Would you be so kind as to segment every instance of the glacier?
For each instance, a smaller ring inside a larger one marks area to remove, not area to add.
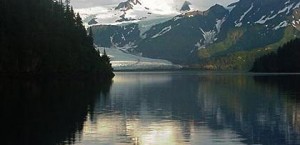
[[[110,58],[113,69],[117,71],[121,71],[140,70],[168,70],[181,69],[182,67],[183,66],[173,64],[169,61],[160,59],[153,59],[135,55],[127,53],[123,51],[116,48],[111,48],[97,47],[96,49],[100,51],[100,52],[104,52],[104,49],[109,58]]]

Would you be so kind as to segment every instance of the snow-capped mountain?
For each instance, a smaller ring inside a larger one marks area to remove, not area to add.
[[[202,67],[210,69],[246,69],[256,57],[268,52],[274,50],[284,43],[296,37],[300,37],[300,4],[299,0],[242,0],[225,7],[220,5],[216,5],[205,11],[192,10],[184,13],[178,13],[176,16],[162,19],[153,23],[156,19],[127,24],[117,25],[99,25],[93,27],[95,40],[97,45],[105,47],[112,47],[119,48],[131,53],[153,58],[166,59],[178,64],[198,64],[197,67]]]
[[[216,34],[220,32],[221,26],[225,20],[225,15],[230,13],[225,8],[219,5],[216,5],[204,12],[198,11],[192,11],[181,14],[163,21],[161,20],[156,23],[156,25],[142,29],[146,25],[143,20],[142,22],[124,25],[103,25],[93,26],[94,38],[96,44],[103,47],[116,47],[131,53],[140,54],[147,57],[166,59],[176,63],[186,62],[187,58],[196,60],[198,58],[193,54],[199,49],[194,46],[198,43],[198,45],[211,44],[216,40]],[[200,37],[206,38],[200,41]],[[153,24],[152,21],[147,23]]]
[[[89,8],[76,9],[75,11],[80,13],[84,23],[88,27],[94,25],[107,24],[114,25],[128,23],[138,22],[142,20],[147,20],[159,19],[167,17],[173,17],[183,12],[188,11],[193,9],[190,7],[191,3],[183,0],[182,5],[177,6],[172,3],[174,0],[168,0],[163,3],[159,0],[123,0],[125,1],[118,4],[101,6]],[[175,0],[176,2],[180,0]]]
[[[290,33],[289,37],[293,37],[293,32],[285,32],[287,28],[295,26],[297,19],[296,17],[300,2],[297,0],[243,0],[225,7],[218,5],[213,6],[208,10],[203,12],[197,11],[190,12],[175,17],[171,20],[154,26],[144,34],[148,36],[140,42],[137,48],[142,52],[144,56],[156,58],[163,58],[178,63],[186,63],[197,62],[199,57],[201,59],[211,58],[215,56],[223,56],[229,54],[226,52],[248,51],[278,42],[283,38],[286,33]]]
[[[142,5],[142,3],[138,0],[127,0],[127,1],[119,3],[119,5],[115,8],[116,10],[127,11],[133,9],[134,6],[137,5]],[[147,9],[146,7],[145,9]]]

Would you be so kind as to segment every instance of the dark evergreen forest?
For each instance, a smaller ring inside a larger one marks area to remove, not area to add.
[[[300,72],[300,39],[298,38],[297,38],[283,45],[282,47],[278,48],[278,49],[277,53],[274,52],[267,55],[265,55],[255,60],[253,67],[251,70],[253,72]]]
[[[112,68],[107,55],[100,56],[99,52],[95,50],[93,43],[92,32],[87,33],[79,14],[75,14],[69,0],[62,2],[62,0],[57,1],[49,0],[0,0],[0,73],[13,75],[28,74],[32,75],[67,74],[67,75],[92,74],[113,78]]]

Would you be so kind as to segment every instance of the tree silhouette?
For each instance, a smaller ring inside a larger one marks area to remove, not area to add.
[[[28,0],[24,1],[14,0],[1,0],[0,7],[1,16],[0,25],[0,73],[3,74],[17,75],[24,74],[36,75],[55,74],[83,74],[88,73],[99,74],[110,77],[113,77],[112,69],[105,65],[107,64],[95,49],[93,45],[93,41],[92,36],[87,34],[85,27],[83,25],[79,14],[75,15],[73,8],[69,5],[70,1],[66,0],[64,5],[62,0],[57,1],[49,0]]]
[[[298,38],[288,42],[278,49],[277,53],[271,53],[256,59],[251,70],[251,71],[256,72],[300,72],[300,63],[299,65],[300,57],[300,47],[299,49],[300,43],[300,39]]]

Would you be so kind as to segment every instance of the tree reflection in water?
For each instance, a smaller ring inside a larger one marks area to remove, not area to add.
[[[25,79],[14,79],[0,78],[1,113],[2,123],[1,131],[3,140],[1,144],[8,145],[45,145],[66,144],[70,144],[74,143],[75,139],[80,137],[83,127],[83,123],[86,119],[87,114],[93,113],[94,103],[100,97],[104,97],[109,92],[112,81],[102,82],[91,80],[74,80],[52,79],[37,79],[33,80]]]

